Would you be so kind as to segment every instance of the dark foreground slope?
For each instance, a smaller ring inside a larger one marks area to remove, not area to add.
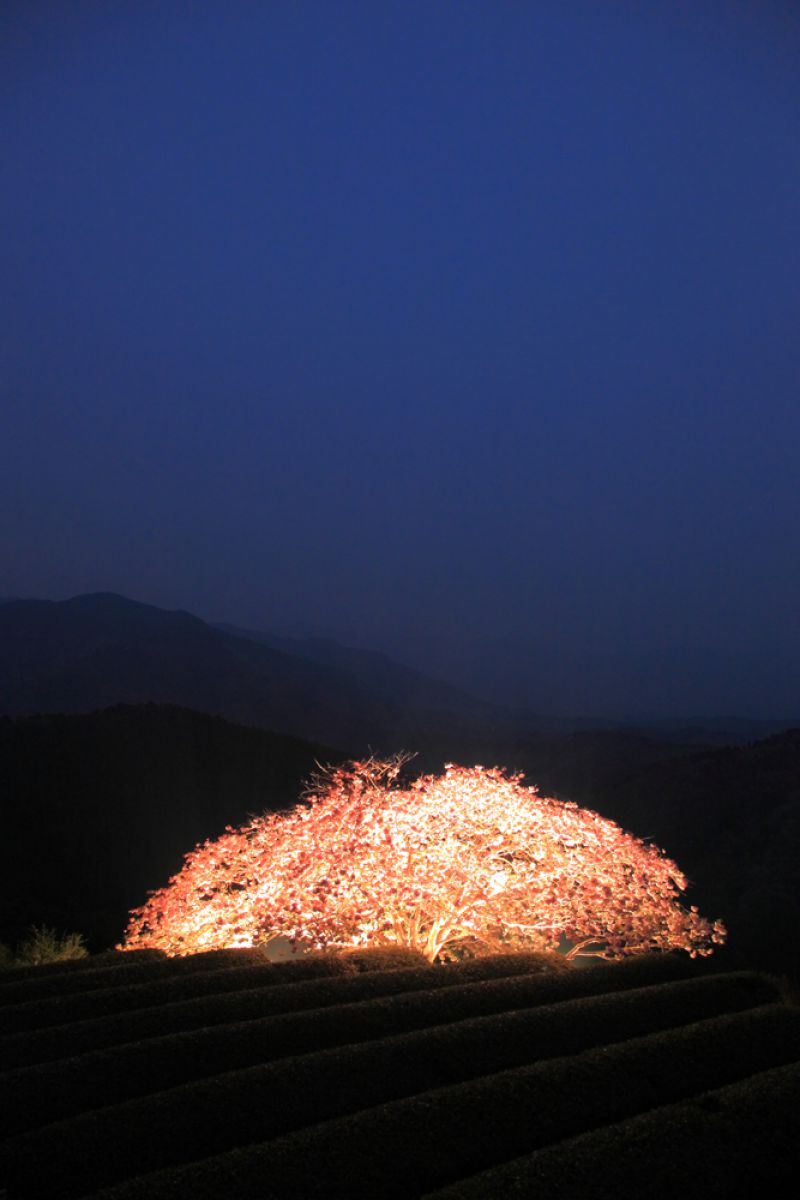
[[[747,971],[725,973],[674,955],[554,972],[537,955],[513,955],[433,968],[411,954],[313,957],[271,965],[253,951],[231,951],[174,961],[133,955],[9,973],[0,988],[0,1103],[8,1114],[0,1154],[0,1172],[10,1200],[83,1197],[106,1200],[327,1197],[535,1197],[731,1196],[737,1187],[777,1196],[782,1175],[800,1168],[800,1010],[785,1000],[771,978]]]

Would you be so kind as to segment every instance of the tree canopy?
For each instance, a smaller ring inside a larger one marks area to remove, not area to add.
[[[659,848],[630,835],[613,822],[575,804],[546,797],[500,768],[447,766],[441,775],[426,775],[407,784],[401,781],[407,755],[384,760],[369,759],[323,770],[313,779],[303,803],[283,814],[269,813],[200,846],[187,855],[182,870],[130,917],[123,948],[158,947],[173,955],[215,948],[256,945],[281,935],[306,948],[402,944],[422,951],[430,960],[516,948],[565,951],[568,957],[595,955],[608,958],[649,951],[684,950],[693,956],[710,954],[725,939],[725,928],[679,902],[687,882],[678,867]]]

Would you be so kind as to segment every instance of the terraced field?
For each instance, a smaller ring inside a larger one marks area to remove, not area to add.
[[[536,955],[511,955],[434,968],[410,953],[313,956],[277,965],[254,951],[231,951],[170,960],[142,953],[5,973],[0,988],[0,1107],[4,1114],[0,1169],[8,1200],[189,1200],[313,1197],[434,1197],[443,1200],[489,1197],[728,1197],[736,1193],[782,1196],[784,1175],[800,1168],[800,1009],[785,999],[775,980],[752,972],[721,973],[680,956],[661,956],[581,969],[552,971]]]

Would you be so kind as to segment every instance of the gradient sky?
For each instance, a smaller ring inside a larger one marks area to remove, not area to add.
[[[322,631],[422,663],[492,696],[548,712],[613,716],[692,714],[800,715],[800,7],[795,3],[430,0],[31,3],[9,0],[0,8],[0,595],[54,598],[98,589],[251,627]]]

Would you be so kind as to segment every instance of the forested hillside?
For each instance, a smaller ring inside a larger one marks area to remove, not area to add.
[[[293,738],[231,724],[219,718],[168,706],[118,706],[94,714],[0,718],[0,796],[4,817],[0,887],[0,940],[13,940],[33,921],[82,931],[96,950],[119,940],[128,909],[144,901],[147,889],[158,887],[181,866],[182,858],[199,841],[218,835],[228,823],[241,824],[249,815],[294,804],[317,759],[334,760],[337,752]]]
[[[752,744],[674,758],[597,787],[593,803],[603,813],[667,849],[693,881],[692,902],[723,917],[731,932],[727,954],[734,959],[765,967],[777,965],[797,978],[800,974],[797,930],[800,920],[800,730],[792,730]]]

